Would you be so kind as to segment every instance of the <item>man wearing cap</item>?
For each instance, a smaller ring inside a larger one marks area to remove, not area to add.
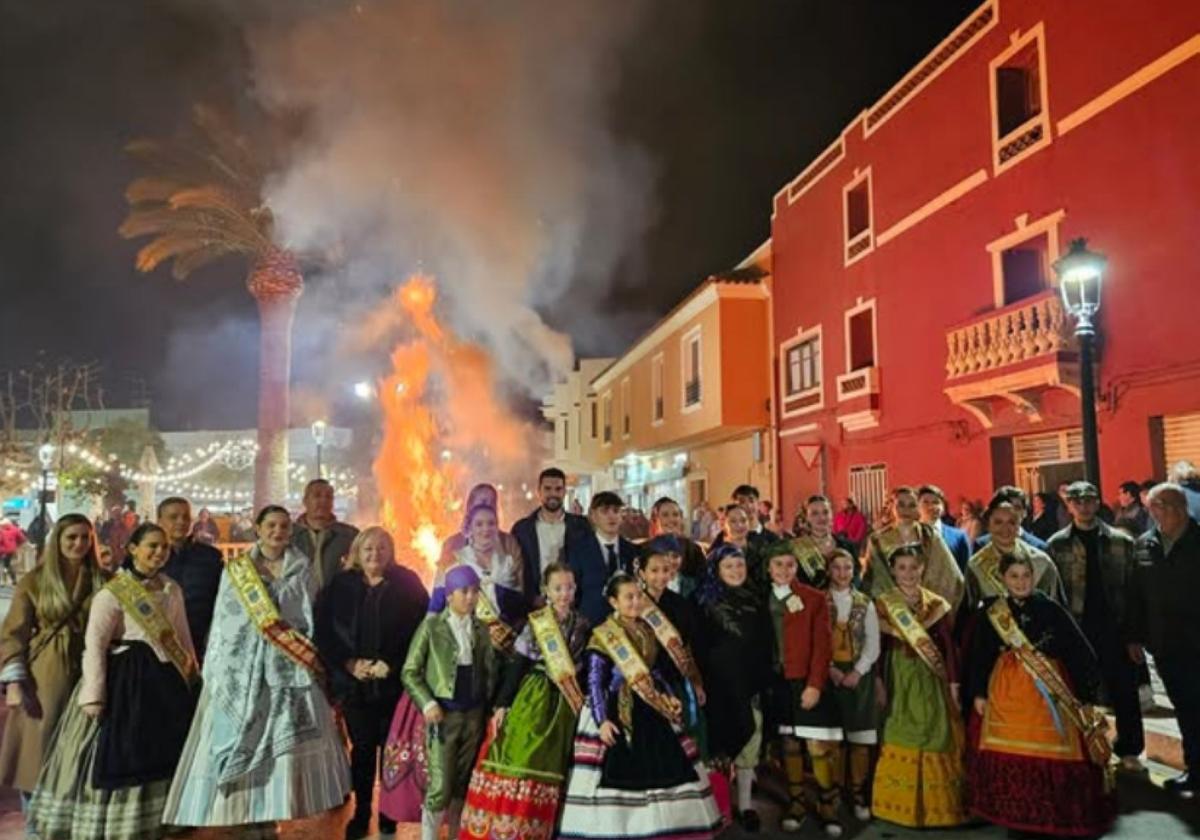
[[[1175,711],[1181,734],[1185,773],[1164,783],[1167,789],[1191,797],[1200,791],[1200,624],[1200,524],[1189,516],[1187,496],[1178,484],[1159,484],[1150,491],[1147,506],[1155,525],[1138,539],[1129,600],[1128,630],[1131,656],[1141,659],[1143,644],[1153,654],[1155,664]]]
[[[1049,539],[1047,549],[1058,568],[1065,592],[1067,607],[1084,632],[1100,661],[1107,703],[1114,709],[1117,722],[1117,736],[1113,751],[1120,757],[1123,770],[1142,770],[1140,755],[1145,745],[1138,691],[1138,668],[1128,651],[1125,634],[1127,588],[1133,567],[1135,541],[1124,532],[1105,523],[1099,516],[1100,500],[1096,487],[1088,481],[1076,481],[1067,487],[1066,494],[1071,523]]]

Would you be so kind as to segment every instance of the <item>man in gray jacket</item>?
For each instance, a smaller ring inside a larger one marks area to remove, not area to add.
[[[354,526],[338,521],[334,513],[334,491],[330,482],[321,477],[307,483],[303,497],[304,513],[297,518],[293,531],[292,546],[307,555],[312,562],[313,575],[317,583],[318,591],[324,588],[343,567],[343,563],[358,532]]]

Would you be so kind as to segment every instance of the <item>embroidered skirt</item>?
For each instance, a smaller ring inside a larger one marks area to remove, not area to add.
[[[1105,791],[1104,770],[1087,759],[1080,735],[1061,715],[1053,713],[1016,656],[1008,651],[999,658],[989,681],[988,707],[982,719],[975,715],[971,722],[971,743],[978,746],[971,754],[968,791],[971,813],[1013,830],[1065,836],[1100,836],[1111,827],[1116,815],[1115,796]]]
[[[351,789],[346,744],[324,695],[318,694],[314,707],[316,714],[316,735],[257,767],[227,785],[218,781],[218,771],[214,758],[213,732],[221,711],[206,687],[201,693],[195,717],[170,790],[163,819],[167,824],[185,826],[228,826],[296,819],[317,814],[342,805]]]
[[[379,809],[381,814],[397,822],[419,822],[428,782],[428,762],[426,752],[426,733],[423,715],[405,692],[397,703],[382,754],[380,779]]]
[[[53,735],[28,808],[27,819],[30,835],[45,840],[154,840],[166,834],[162,819],[170,780],[166,779],[111,790],[95,788],[92,783],[96,765],[99,723],[83,713],[78,704],[78,687],[72,693]]]
[[[622,734],[614,747],[606,749],[599,737],[599,729],[590,710],[585,709],[579,717],[574,743],[574,762],[567,785],[558,836],[565,839],[650,838],[657,840],[705,840],[712,837],[723,823],[711,792],[707,771],[699,760],[694,741],[678,732],[639,699],[634,698],[633,743],[626,742]]]
[[[107,700],[98,735],[93,783],[97,788],[113,789],[172,778],[188,734],[196,701],[196,694],[172,664],[161,662],[148,644],[134,641],[121,643],[108,654],[106,668]]]
[[[945,686],[919,659],[894,650],[889,655],[888,707],[882,732],[882,744],[875,772],[871,808],[877,817],[897,824],[917,828],[958,826],[967,820],[964,796],[965,775],[962,756],[961,715],[951,702]]]
[[[577,717],[559,690],[541,669],[532,672],[523,680],[500,731],[486,748],[472,776],[461,823],[460,840],[547,840],[553,835],[561,795],[569,763]]]

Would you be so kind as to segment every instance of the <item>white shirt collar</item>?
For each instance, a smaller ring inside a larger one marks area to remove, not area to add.
[[[784,585],[772,584],[772,589],[774,596],[782,600],[787,598],[794,593],[790,585]]]

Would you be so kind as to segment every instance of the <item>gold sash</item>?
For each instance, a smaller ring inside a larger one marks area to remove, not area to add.
[[[655,688],[648,666],[615,618],[611,616],[593,630],[592,642],[610,658],[623,677],[627,686],[666,719],[674,723],[679,722],[682,712],[682,704],[678,699],[662,693]],[[627,731],[631,725],[631,705],[619,703],[622,708],[622,723]]]
[[[119,571],[105,587],[115,597],[125,613],[135,621],[147,636],[161,647],[186,683],[191,682],[197,677],[197,666],[194,656],[183,647],[169,619],[144,586],[128,571]]]
[[[888,626],[885,630],[894,629],[894,635],[903,640],[942,682],[948,682],[948,673],[944,660],[925,627],[908,606],[903,594],[898,588],[892,588],[881,594],[877,599],[888,619]],[[950,609],[945,600],[934,594],[923,590],[922,599],[931,596],[935,599],[934,608],[938,613],[931,623],[944,615]]]
[[[1043,685],[1061,712],[1081,734],[1090,760],[1098,766],[1107,768],[1112,754],[1111,747],[1105,734],[1107,724],[1102,714],[1084,704],[1076,697],[1058,671],[1046,656],[1034,647],[1015,620],[1005,597],[999,597],[987,610],[989,621],[1004,644],[1012,650],[1031,677]]]
[[[250,555],[243,554],[227,562],[226,569],[234,589],[250,620],[264,637],[288,658],[305,668],[323,689],[327,690],[326,675],[314,643],[282,619]]]
[[[702,677],[693,657],[678,631],[658,606],[650,602],[646,595],[641,616],[654,632],[656,637],[683,676],[692,684],[693,688],[699,690],[703,689]]]
[[[575,663],[571,655],[569,647],[551,607],[547,606],[529,614],[528,621],[544,661],[548,677],[554,682],[576,714],[582,710],[584,698],[577,680]]]
[[[791,553],[796,559],[801,570],[807,578],[811,585],[815,585],[826,573],[825,558],[812,537],[805,536],[796,538],[791,541]]]

